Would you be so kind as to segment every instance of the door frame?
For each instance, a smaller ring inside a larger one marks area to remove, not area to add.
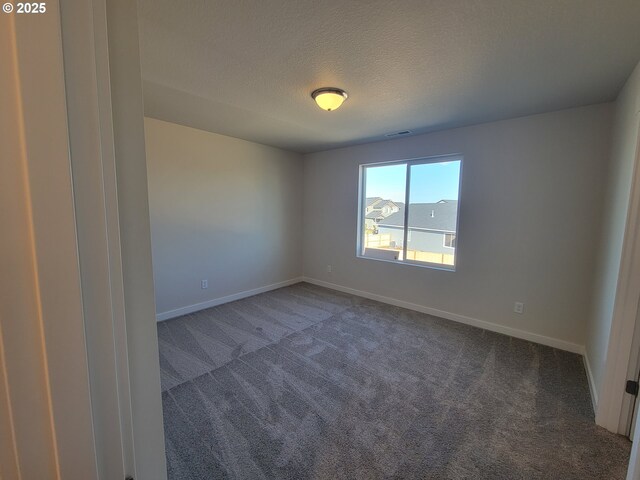
[[[64,55],[64,77],[74,204],[85,335],[87,346],[94,437],[99,478],[123,479],[127,475],[136,476],[132,442],[131,412],[129,407],[128,370],[126,366],[127,352],[116,339],[125,322],[122,283],[117,200],[112,192],[115,179],[113,143],[108,83],[105,90],[105,76],[99,74],[109,67],[103,52],[106,45],[105,10],[97,1],[62,0],[60,6],[61,38]]]
[[[636,112],[635,117],[636,144],[632,183],[628,209],[617,285],[603,380],[600,389],[598,406],[596,414],[596,423],[613,432],[626,435],[630,421],[630,397],[624,390],[626,380],[634,378],[638,374],[633,372],[637,367],[639,359],[638,354],[640,347],[640,326],[636,327],[638,308],[638,300],[640,296],[640,226],[640,112]]]
[[[636,412],[640,406],[640,398],[625,394],[621,411],[620,425],[621,429],[625,428],[624,434],[633,440],[637,418]],[[626,379],[640,382],[640,300],[638,303],[635,324],[634,336],[632,342],[631,353],[629,363],[629,368]]]
[[[60,0],[59,7],[71,170],[88,368],[94,441],[96,446],[98,478],[111,480],[131,476],[137,479],[166,479],[166,469],[151,249],[144,139],[144,120],[138,39],[137,4],[129,0]]]
[[[106,21],[107,43],[100,52],[102,56],[108,56],[108,68],[100,72],[104,85],[109,87],[111,108],[113,134],[115,183],[108,185],[119,206],[118,222],[122,261],[123,299],[126,319],[122,334],[118,339],[120,349],[128,351],[128,368],[133,445],[137,479],[167,479],[159,359],[152,262],[148,188],[145,145],[142,82],[138,32],[137,2],[130,0],[93,0],[96,5],[106,5]]]

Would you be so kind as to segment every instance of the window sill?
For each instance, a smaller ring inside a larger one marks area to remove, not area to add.
[[[375,258],[357,254],[356,255],[357,258],[362,259],[393,264],[414,267],[425,268],[433,270],[437,270],[449,272],[456,272],[456,266],[451,266],[439,264],[424,262],[399,261],[395,260],[388,260],[379,258]]]

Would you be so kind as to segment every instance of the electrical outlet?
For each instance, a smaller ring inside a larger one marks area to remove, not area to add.
[[[524,303],[520,302],[515,302],[514,307],[514,312],[518,314],[523,314],[524,308]]]
[[[208,289],[208,281],[207,279],[203,279],[202,281],[201,279],[201,289]]]
[[[327,265],[326,269],[327,273],[332,273],[332,265]]]

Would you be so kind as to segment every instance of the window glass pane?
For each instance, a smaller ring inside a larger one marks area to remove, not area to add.
[[[457,224],[459,177],[460,173],[460,160],[453,161],[410,165],[410,196],[409,201],[407,245],[407,260],[413,262],[424,262],[451,266],[455,265],[455,239]]]
[[[406,164],[364,167],[364,193],[361,231],[362,235],[362,254],[369,257],[390,260],[401,260],[404,235],[404,206],[406,191]]]

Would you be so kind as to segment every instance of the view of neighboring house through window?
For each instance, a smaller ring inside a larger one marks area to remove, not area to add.
[[[361,221],[359,227],[359,256],[409,263],[453,268],[455,264],[458,204],[462,157],[437,157],[416,160],[361,166]]]

